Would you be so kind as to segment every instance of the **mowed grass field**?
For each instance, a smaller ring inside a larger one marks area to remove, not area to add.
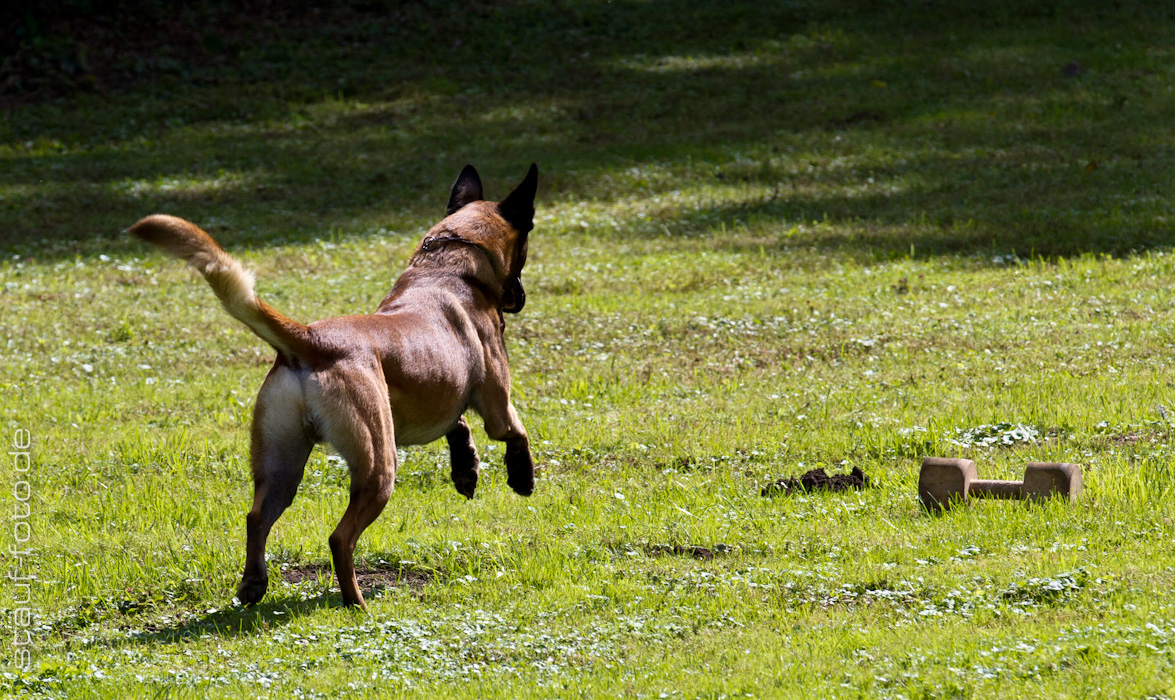
[[[16,581],[2,580],[3,694],[60,697],[598,697],[1175,698],[1175,535],[1173,495],[1175,136],[1175,14],[1156,3],[928,3],[490,2],[465,10],[432,3],[353,11],[251,38],[207,30],[217,61],[167,55],[137,85],[17,105],[0,117],[0,406],[7,452],[18,429],[32,433],[30,557],[15,557],[14,529],[5,524],[1,569],[35,577],[32,606],[18,605]],[[247,434],[254,399],[274,352],[224,313],[202,279],[120,233],[142,215],[162,211],[195,220],[256,271],[260,297],[300,321],[374,310],[425,230],[443,214],[450,184],[466,161],[478,165],[491,198],[504,196],[534,160],[541,176],[523,312],[506,320],[516,405],[531,435],[539,476],[535,495],[521,499],[506,487],[501,450],[471,417],[484,465],[477,497],[468,502],[451,488],[444,443],[403,449],[393,500],[358,544],[369,614],[341,609],[325,542],[347,503],[346,465],[316,448],[297,497],[270,537],[270,594],[250,609],[232,601],[244,556],[244,516],[251,502]],[[925,455],[972,457],[986,478],[1016,479],[1030,460],[1083,464],[1086,490],[1077,504],[984,502],[932,518],[916,502],[917,466]],[[866,471],[871,489],[763,498],[763,485],[816,468]],[[21,476],[8,464],[1,490],[5,523]],[[34,640],[29,668],[12,663],[23,630]]]

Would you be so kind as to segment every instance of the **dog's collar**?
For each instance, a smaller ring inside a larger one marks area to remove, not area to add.
[[[444,236],[428,236],[423,239],[420,245],[421,251],[432,251],[437,249],[441,245],[452,242],[465,244],[479,250],[487,259],[497,274],[500,274],[498,264],[493,255],[485,248],[481,245],[475,242],[457,235],[448,235]]]
[[[440,245],[451,242],[456,243],[461,243],[473,247],[483,254],[494,270],[496,274],[501,274],[499,270],[499,265],[494,256],[491,252],[481,245],[475,242],[457,235],[447,235],[445,236],[428,236],[423,239],[420,245],[421,251],[432,251],[437,249]]]
[[[448,235],[446,236],[428,236],[422,240],[420,247],[422,251],[431,251],[436,249],[439,245],[452,242],[465,244],[475,248],[484,254],[493,268],[497,269],[497,265],[489,251],[482,246],[465,238],[455,235]],[[499,332],[504,332],[505,328],[505,322],[502,309],[499,307],[498,311],[499,321]]]
[[[492,254],[482,246],[475,242],[457,235],[448,235],[444,236],[428,236],[423,239],[420,245],[421,251],[431,251],[436,250],[439,245],[452,242],[465,244],[475,248],[481,252],[487,259],[491,266],[497,271],[498,266]],[[499,304],[498,314],[500,331],[504,332],[505,324],[503,310]]]
[[[421,249],[427,251],[434,250],[438,245],[449,242],[460,242],[477,248],[487,255],[490,255],[483,247],[476,243],[460,236],[454,235],[449,235],[445,236],[427,236],[421,243]]]

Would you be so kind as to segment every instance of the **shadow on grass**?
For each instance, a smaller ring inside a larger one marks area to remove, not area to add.
[[[1165,126],[1175,118],[1175,101],[1168,93],[1171,8],[1122,3],[1112,10],[1099,5],[925,2],[916,11],[899,2],[676,3],[662,2],[488,3],[468,8],[409,2],[388,15],[373,13],[228,48],[235,59],[188,80],[162,75],[134,90],[19,108],[0,121],[0,250],[41,260],[94,254],[139,255],[142,250],[119,233],[141,216],[162,210],[198,221],[229,247],[263,246],[350,234],[421,230],[440,217],[451,181],[464,162],[476,162],[496,197],[534,160],[543,169],[540,211],[583,201],[605,203],[645,196],[657,210],[651,227],[636,213],[620,215],[617,236],[680,234],[715,238],[748,222],[776,236],[816,220],[838,225],[840,231],[794,234],[785,244],[827,246],[865,257],[992,251],[1051,256],[1095,252],[1120,253],[1168,245],[1173,151]],[[714,202],[699,206],[655,203],[677,191]],[[637,171],[651,164],[670,175],[653,184]],[[1091,69],[1067,77],[1061,68],[1076,58]]]
[[[899,168],[878,168],[863,181],[810,180],[781,185],[767,182],[744,198],[677,214],[662,229],[681,234],[719,229],[732,232],[714,241],[714,246],[728,250],[756,249],[781,252],[814,246],[844,254],[863,262],[900,257],[923,258],[936,255],[988,253],[1005,257],[1012,253],[1022,258],[1068,256],[1090,253],[1121,254],[1171,246],[1170,213],[1165,170],[1148,170],[1136,161],[1115,164],[1133,188],[1130,193],[1105,190],[1105,181],[1116,176],[1087,170],[1078,163],[1054,162],[1048,172],[986,158],[930,159]],[[976,176],[1002,182],[1001,188],[970,188],[960,183]]]
[[[250,606],[236,605],[187,618],[172,625],[150,625],[131,631],[127,637],[114,640],[105,639],[91,643],[98,646],[122,645],[126,643],[143,644],[173,643],[207,635],[222,637],[242,636],[282,626],[298,618],[323,609],[334,608],[344,613],[363,614],[359,611],[345,608],[337,588],[309,597],[284,589],[279,582],[277,591],[271,590],[260,603]],[[420,589],[436,577],[437,571],[415,568],[376,566],[363,566],[356,572],[359,584],[369,602],[386,590],[397,588]],[[286,583],[297,584],[327,578],[334,584],[334,575],[329,563],[311,563],[282,569],[281,576]]]
[[[227,638],[246,635],[282,626],[298,618],[322,609],[340,607],[340,598],[327,593],[306,599],[289,596],[271,595],[257,605],[246,607],[235,607],[201,615],[170,626],[150,626],[128,637],[129,641],[138,644],[153,645],[162,643],[169,644],[207,635]],[[95,644],[110,645],[109,641],[104,640]]]

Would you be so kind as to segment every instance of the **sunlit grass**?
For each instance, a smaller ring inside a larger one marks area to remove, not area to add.
[[[563,13],[522,2],[476,23],[444,9],[445,26],[374,24],[353,40],[249,48],[223,83],[148,88],[20,109],[0,121],[0,397],[5,427],[34,433],[35,665],[0,677],[0,689],[57,696],[318,697],[371,694],[438,697],[997,697],[1170,695],[1175,639],[1171,350],[1175,343],[1169,242],[1172,102],[1165,19],[1044,17],[1004,5],[922,17],[785,6],[572,5]],[[393,501],[358,545],[371,596],[370,616],[339,610],[325,541],[347,503],[346,467],[323,449],[312,454],[298,497],[270,540],[270,597],[250,611],[231,602],[243,558],[250,411],[273,352],[225,315],[199,277],[119,234],[148,212],[167,211],[194,219],[257,272],[260,296],[299,321],[373,310],[427,227],[442,214],[449,182],[471,160],[497,198],[536,160],[542,181],[526,279],[529,304],[506,328],[517,406],[532,436],[540,476],[535,496],[521,500],[505,486],[501,449],[474,428],[485,466],[477,498],[466,503],[451,487],[443,444],[404,449]],[[918,462],[930,454],[973,457],[985,478],[1019,478],[1027,461],[1081,462],[1086,491],[1078,505],[985,502],[932,519],[915,502]],[[762,485],[819,466],[835,473],[858,466],[877,486],[860,492],[762,498]],[[5,625],[12,621],[12,588],[0,586]],[[1078,57],[1089,70],[1067,79],[1060,67]],[[510,56],[519,44],[550,59]]]

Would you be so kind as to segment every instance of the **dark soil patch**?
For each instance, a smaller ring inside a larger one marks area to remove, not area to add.
[[[650,545],[647,549],[651,555],[676,555],[680,556],[685,555],[701,560],[712,560],[717,552],[722,553],[728,548],[724,545],[717,545],[713,548],[694,545],[672,545],[658,544],[656,545]]]
[[[360,567],[355,574],[361,589],[400,587],[421,588],[432,581],[433,574],[426,571],[402,568],[396,569],[364,568]],[[334,573],[328,564],[304,564],[283,569],[280,573],[283,580],[291,584],[298,584],[310,580],[316,580],[321,576],[334,580]]]
[[[1110,436],[1109,441],[1116,445],[1133,445],[1145,441],[1150,442],[1154,442],[1158,436],[1156,433],[1149,433],[1136,431],[1125,434]]]
[[[854,467],[850,474],[842,474],[828,475],[823,468],[813,469],[798,477],[791,477],[779,480],[764,487],[761,492],[761,496],[788,495],[818,491],[831,491],[838,492],[852,490],[862,490],[870,485],[869,477],[858,467]]]

